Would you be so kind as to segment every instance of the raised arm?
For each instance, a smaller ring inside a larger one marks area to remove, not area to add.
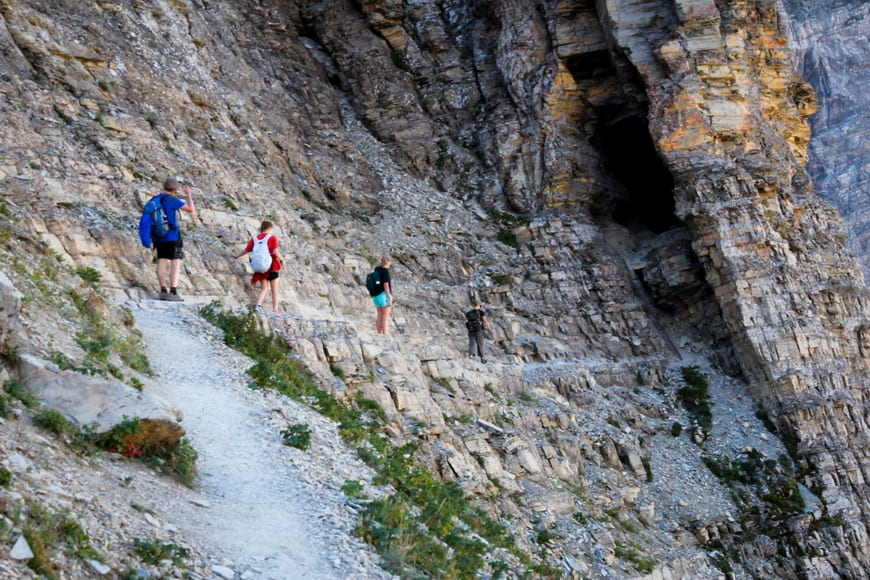
[[[196,210],[192,197],[192,191],[190,185],[184,185],[183,188],[186,198],[186,203],[179,209],[193,214]]]

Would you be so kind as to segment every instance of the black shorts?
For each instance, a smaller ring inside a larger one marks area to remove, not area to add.
[[[154,245],[157,252],[157,259],[178,260],[183,259],[183,243],[180,239],[176,241],[160,242],[155,242]]]
[[[277,279],[279,277],[279,273],[276,271],[270,271],[266,277],[266,281],[267,279],[269,281]]]

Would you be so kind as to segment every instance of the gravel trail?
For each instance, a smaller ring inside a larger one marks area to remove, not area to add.
[[[279,395],[251,390],[246,372],[252,361],[222,344],[220,332],[201,320],[191,305],[145,302],[131,305],[138,329],[142,330],[155,376],[146,387],[181,410],[187,436],[198,453],[200,500],[180,502],[173,507],[172,522],[191,543],[209,547],[218,565],[238,573],[235,577],[287,579],[389,578],[376,564],[377,555],[349,533],[353,525],[353,514],[338,490],[341,480],[328,481],[335,462],[346,466],[353,463],[337,440],[323,441],[316,438],[307,454],[281,444],[279,419],[293,417],[293,421],[309,423],[318,438],[336,439],[325,419],[314,412]],[[346,474],[348,478],[366,474]]]

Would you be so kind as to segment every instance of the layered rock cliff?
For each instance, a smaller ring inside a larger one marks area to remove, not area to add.
[[[393,421],[392,439],[422,443],[419,459],[507,521],[523,548],[568,573],[629,575],[640,570],[624,549],[629,544],[651,558],[660,574],[714,576],[727,569],[749,576],[866,578],[868,516],[867,386],[869,337],[867,292],[836,212],[816,196],[806,170],[815,92],[797,75],[778,3],[773,0],[551,1],[530,4],[514,0],[413,2],[146,1],[80,3],[0,0],[2,72],[0,180],[6,211],[3,256],[8,265],[40,240],[41,260],[97,268],[111,297],[146,298],[154,287],[150,254],[137,245],[135,226],[142,204],[168,173],[194,182],[198,216],[185,224],[184,295],[202,301],[245,302],[244,267],[230,258],[264,215],[278,222],[292,266],[284,287],[287,316],[271,323],[338,393],[358,390],[383,404]],[[767,488],[754,499],[733,499],[708,468],[710,456],[740,461],[762,454],[793,507],[781,511]],[[369,302],[360,284],[372,257],[389,251],[395,257],[397,341],[371,335]],[[677,403],[681,368],[696,365],[715,379],[712,425],[674,439],[671,425],[690,422]],[[496,325],[496,363],[485,367],[463,360],[461,316],[470,293],[483,298]],[[24,320],[39,320],[40,332],[21,331],[21,349],[81,358],[61,314],[25,306]],[[40,284],[22,267],[7,272],[20,291],[39,296]],[[783,443],[760,437],[761,417]],[[336,385],[329,365],[340,367],[345,379]],[[543,529],[553,536],[537,547]]]
[[[869,119],[866,113],[869,83],[867,38],[870,33],[870,5],[859,1],[853,2],[833,0],[829,2],[785,2],[786,7],[791,14],[790,27],[799,70],[806,80],[815,88],[820,104],[820,111],[812,117],[813,138],[810,144],[810,161],[808,166],[818,195],[831,202],[843,216],[849,236],[849,247],[862,265],[866,277],[870,269],[868,261],[868,222],[867,193],[870,189],[870,171],[867,166]]]

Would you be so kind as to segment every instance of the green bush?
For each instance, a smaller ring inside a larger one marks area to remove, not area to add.
[[[38,399],[24,387],[24,385],[15,380],[8,380],[4,382],[4,390],[9,396],[21,402],[26,408],[31,409],[38,407],[39,403]]]
[[[157,565],[162,561],[168,560],[181,569],[185,567],[185,559],[189,557],[189,550],[176,544],[172,543],[162,542],[158,540],[147,540],[139,538],[135,538],[133,543],[134,551],[146,564]]]
[[[686,366],[681,369],[685,385],[677,390],[677,397],[689,414],[704,432],[709,433],[712,426],[712,413],[708,390],[708,383],[706,377],[697,366]]]
[[[2,394],[0,394],[0,418],[7,418],[11,412],[11,408],[8,399]]]
[[[498,241],[502,243],[519,251],[521,247],[516,235],[512,230],[506,229],[500,229],[497,235]]]
[[[39,504],[29,503],[23,519],[23,534],[35,556],[28,563],[28,568],[48,579],[55,579],[54,566],[51,561],[51,557],[58,552],[71,555],[80,559],[92,559],[99,560],[99,555],[91,545],[89,538],[80,525],[65,512],[51,513]]]
[[[99,271],[91,267],[79,267],[75,269],[75,273],[85,282],[91,285],[95,285],[101,281],[101,275]]]
[[[33,416],[33,424],[57,435],[74,435],[78,433],[78,427],[64,416],[61,412],[51,409],[45,409]]]
[[[345,378],[345,374],[344,370],[340,367],[334,364],[330,364],[330,370],[335,377],[342,380]]]
[[[280,432],[284,445],[294,447],[303,451],[307,450],[310,446],[311,442],[311,432],[308,424],[288,424],[287,428]]]
[[[11,471],[4,467],[0,467],[0,487],[7,488],[11,487],[11,483],[13,478]]]
[[[126,418],[121,422],[102,434],[85,434],[84,437],[92,444],[101,449],[118,453],[129,458],[139,458],[156,467],[164,473],[175,476],[185,485],[193,486],[197,475],[196,462],[198,455],[187,438],[183,438],[174,445],[148,445],[143,442],[141,436],[143,432],[140,419],[136,418]]]
[[[363,485],[359,481],[355,480],[348,480],[342,485],[341,490],[343,494],[350,498],[360,498],[364,497],[363,490]]]

